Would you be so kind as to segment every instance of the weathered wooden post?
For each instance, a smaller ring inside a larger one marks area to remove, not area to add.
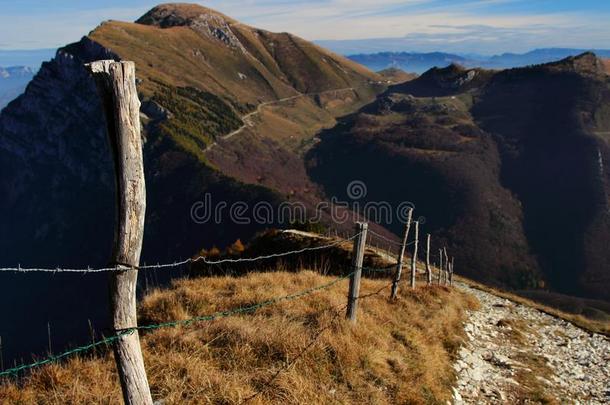
[[[427,280],[427,284],[430,285],[432,284],[432,272],[430,262],[430,248],[431,236],[428,232],[427,236],[426,247],[426,266]]]
[[[411,222],[413,209],[411,207],[408,212],[407,220],[404,234],[402,242],[399,253],[397,257],[397,268],[394,279],[392,284],[391,293],[391,299],[395,299],[397,297],[398,285],[400,281],[402,272],[403,262],[404,253],[406,248]]]
[[[443,254],[442,249],[439,249],[439,265],[438,270],[439,270],[438,274],[438,278],[437,281],[438,285],[441,285],[443,269]]]
[[[416,221],[414,222],[415,228],[415,234],[414,247],[412,256],[411,267],[411,277],[410,284],[411,288],[415,288],[416,275],[417,265],[418,247],[419,229],[419,223],[420,222]]]
[[[139,264],[143,238],[146,198],[139,110],[140,106],[135,81],[135,63],[126,61],[118,62],[110,60],[102,60],[86,65],[96,81],[106,117],[107,129],[114,161],[117,205],[116,210],[117,221],[111,263],[121,269],[111,273],[109,282],[112,326],[116,332],[128,330],[137,326],[136,299],[137,268]],[[124,402],[130,405],[153,404],[148,383],[137,329],[129,333],[120,335],[114,344],[115,358],[122,388]]]
[[[350,278],[348,297],[348,302],[346,316],[351,322],[356,322],[358,301],[362,267],[366,245],[368,225],[367,223],[356,223],[356,231],[358,236],[354,239],[352,263],[353,272]]]
[[[452,257],[451,262],[449,276],[449,285],[452,286],[453,275],[454,269],[454,257]]]
[[[443,279],[443,284],[446,285],[447,285],[448,280],[449,262],[449,258],[447,252],[446,246],[442,248],[444,249],[443,250],[445,262],[445,269]]]

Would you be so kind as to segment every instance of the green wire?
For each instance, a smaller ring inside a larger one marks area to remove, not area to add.
[[[154,330],[169,327],[186,326],[196,322],[201,322],[224,318],[237,314],[250,313],[254,312],[261,308],[275,304],[279,302],[294,300],[332,286],[354,274],[354,271],[325,284],[307,289],[297,293],[267,300],[253,305],[215,313],[210,315],[194,317],[189,319],[135,327],[122,330],[115,335],[93,343],[75,348],[55,356],[51,356],[42,360],[8,369],[0,373],[0,377],[19,374],[19,372],[55,362],[75,354],[88,351],[100,345],[106,345],[120,339],[121,337],[132,334],[135,330]]]

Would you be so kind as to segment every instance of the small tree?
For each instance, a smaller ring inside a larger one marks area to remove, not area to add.
[[[240,239],[237,239],[234,243],[227,248],[227,252],[229,255],[238,256],[242,254],[244,252],[245,248],[243,244]]]
[[[220,256],[221,252],[216,246],[213,246],[208,252],[208,257],[216,257]]]

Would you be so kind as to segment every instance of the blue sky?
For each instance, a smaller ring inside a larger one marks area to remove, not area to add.
[[[211,0],[198,3],[215,9],[251,25],[274,31],[289,31],[310,40],[355,40],[389,38],[403,50],[426,51],[440,50],[444,51],[481,53],[522,52],[538,47],[610,48],[610,0],[331,0]],[[94,28],[103,20],[111,19],[133,21],[158,2],[142,0],[0,0],[0,49],[22,49],[55,48],[77,40]]]

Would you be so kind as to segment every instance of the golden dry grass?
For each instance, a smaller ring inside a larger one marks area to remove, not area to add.
[[[477,306],[475,299],[457,290],[439,286],[410,289],[403,286],[399,300],[390,301],[388,288],[369,296],[387,285],[389,280],[363,279],[358,323],[354,326],[343,318],[348,281],[344,280],[326,289],[297,300],[287,301],[264,308],[253,314],[246,314],[190,326],[164,329],[145,334],[141,339],[151,388],[155,400],[162,399],[166,403],[342,403],[444,403],[450,399],[450,387],[454,379],[451,359],[461,341],[465,309]],[[290,294],[334,280],[310,271],[296,273],[253,273],[242,278],[216,277],[176,281],[170,289],[153,291],[143,300],[140,310],[143,323],[160,322],[191,317],[248,305],[274,297]],[[106,352],[96,356],[73,358],[66,362],[36,369],[19,382],[5,381],[0,387],[0,400],[7,403],[71,404],[76,403],[120,403],[120,390],[111,353]]]

